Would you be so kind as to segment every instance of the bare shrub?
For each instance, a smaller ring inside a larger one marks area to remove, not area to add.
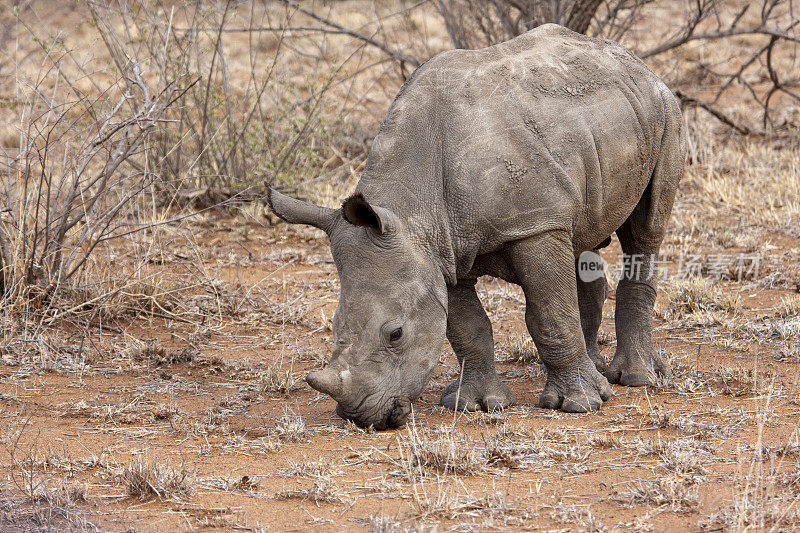
[[[580,33],[586,33],[598,9],[605,0],[557,0],[553,1],[531,0],[437,0],[437,6],[445,22],[448,33],[455,48],[478,48],[508,40],[544,23],[557,23]],[[628,2],[633,9],[646,2]],[[623,2],[617,2],[615,6],[618,12]]]
[[[29,39],[38,44],[38,50],[16,63],[17,95],[13,109],[17,118],[18,148],[0,150],[0,166],[8,181],[0,196],[3,206],[0,224],[0,294],[15,311],[52,310],[53,294],[62,290],[80,293],[78,309],[93,305],[108,296],[84,294],[78,283],[93,265],[92,256],[104,244],[150,227],[138,216],[147,209],[146,194],[158,179],[158,160],[151,155],[150,142],[169,108],[186,88],[186,78],[178,74],[171,76],[127,53],[115,29],[94,12],[94,20],[114,60],[113,67],[101,76],[90,75],[96,64],[68,48],[57,36],[41,35],[39,28],[21,21]],[[80,81],[88,77],[92,79],[90,88]]]
[[[785,112],[771,113],[773,106],[780,101],[783,109],[800,101],[796,46],[800,39],[797,32],[798,22],[793,11],[793,2],[785,0],[762,0],[755,5],[724,2],[717,0],[701,0],[670,4],[647,0],[437,0],[436,5],[455,48],[480,48],[510,39],[544,23],[557,23],[580,33],[614,39],[623,43],[644,59],[665,55],[667,65],[680,61],[692,65],[667,79],[684,106],[701,109],[741,134],[770,131],[778,127],[797,127],[797,117],[787,117]],[[718,105],[731,93],[746,103],[748,110],[761,118],[761,124],[733,115]],[[694,52],[696,43],[714,43],[715,53],[725,53],[725,59],[710,60]],[[650,28],[643,34],[640,28],[657,19],[661,28],[654,37]],[[742,36],[759,36],[758,40],[743,47]]]
[[[23,8],[3,17],[0,40],[13,35],[21,44],[19,52],[3,54],[3,61],[15,69],[16,93],[3,108],[3,118],[11,115],[15,138],[0,147],[0,168],[8,183],[0,193],[0,288],[3,308],[18,317],[46,317],[48,326],[83,311],[91,322],[100,318],[106,321],[145,310],[155,315],[174,316],[175,303],[163,285],[163,261],[153,260],[153,245],[161,227],[183,221],[192,211],[174,213],[176,207],[202,208],[260,201],[268,182],[296,188],[337,171],[349,176],[363,161],[367,146],[357,124],[344,125],[343,117],[359,100],[344,94],[347,105],[326,97],[363,66],[355,47],[338,59],[322,55],[326,37],[316,40],[288,29],[295,10],[270,5],[242,7],[233,2],[170,5],[159,0],[138,0],[134,2],[90,2],[66,11],[90,20],[99,42],[84,52],[69,34],[50,34],[35,12]],[[118,263],[121,250],[129,257],[123,270]],[[291,46],[284,40],[291,33]]]
[[[341,170],[361,155],[366,147],[362,142],[342,142],[356,132],[344,120],[355,100],[343,105],[329,94],[361,68],[357,47],[337,57],[325,53],[329,46],[327,34],[296,30],[293,23],[302,7],[271,4],[239,6],[236,2],[169,4],[159,1],[140,0],[132,4],[114,4],[105,8],[109,16],[125,27],[126,44],[135,45],[138,57],[155,58],[168,75],[185,75],[194,82],[175,101],[154,147],[167,177],[159,185],[163,204],[189,204],[195,208],[262,200],[270,183],[296,189],[301,183],[333,170]],[[171,52],[167,58],[161,47],[171,42]]]

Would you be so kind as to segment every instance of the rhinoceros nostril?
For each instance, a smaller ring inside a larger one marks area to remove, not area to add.
[[[394,405],[387,418],[386,425],[389,428],[395,428],[400,427],[405,424],[412,410],[412,402],[406,398],[399,398],[394,400]]]

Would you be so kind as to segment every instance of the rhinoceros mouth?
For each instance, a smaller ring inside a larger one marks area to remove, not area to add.
[[[371,427],[376,430],[394,429],[404,425],[411,411],[411,400],[402,398],[389,398],[381,408],[374,410],[370,413],[365,413],[356,409],[352,411],[347,409],[340,403],[337,404],[336,411],[337,415],[346,420],[351,421],[360,427],[365,428]],[[364,405],[363,400],[360,405]]]

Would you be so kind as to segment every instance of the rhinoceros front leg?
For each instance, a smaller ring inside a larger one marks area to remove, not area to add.
[[[576,267],[577,291],[581,326],[589,358],[594,362],[595,366],[600,373],[605,372],[607,364],[600,351],[598,344],[598,333],[602,320],[603,307],[608,291],[608,284],[605,277],[605,273],[601,271],[599,278],[591,281],[583,281],[577,271],[577,264]]]
[[[525,294],[526,300],[526,324],[547,370],[547,380],[539,401],[541,407],[562,410],[568,412],[587,412],[599,408],[612,394],[611,388],[604,376],[598,372],[586,349],[579,313],[573,249],[570,237],[566,232],[552,232],[510,244],[506,251],[506,258]]]
[[[448,408],[473,411],[481,409],[490,412],[516,404],[515,396],[505,384],[501,383],[495,369],[493,335],[490,321],[476,293],[474,283],[465,282],[453,287],[448,287],[448,306],[447,337],[463,370],[462,374],[443,391],[440,404]]]

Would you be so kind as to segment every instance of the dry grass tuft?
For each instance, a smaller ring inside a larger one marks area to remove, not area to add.
[[[777,314],[779,318],[794,318],[800,316],[800,296],[782,297],[779,309]]]
[[[404,520],[385,516],[372,516],[364,521],[367,526],[367,533],[431,533],[437,531],[437,528],[418,523],[415,521]]]
[[[723,394],[734,396],[741,396],[751,394],[763,394],[769,392],[772,386],[772,381],[774,377],[771,373],[758,371],[754,368],[748,368],[741,366],[732,367],[722,366],[715,371],[711,372],[712,377],[716,377],[721,382],[723,389]]]
[[[177,468],[163,465],[154,459],[148,461],[140,456],[123,469],[119,477],[124,484],[129,497],[143,501],[155,499],[163,500],[170,499],[183,499],[191,495],[192,491],[193,476],[185,468],[185,464]]]
[[[98,531],[96,527],[88,521],[86,517],[87,513],[79,508],[77,504],[85,504],[87,500],[83,487],[68,483],[62,480],[54,487],[50,485],[49,480],[42,480],[31,494],[22,499],[13,497],[0,487],[0,531],[41,531],[45,532],[58,531]]]
[[[800,459],[800,444],[796,443],[786,443],[773,445],[762,444],[746,448],[748,449],[752,448],[754,452],[753,457],[753,461],[768,461],[784,459],[796,460]]]
[[[442,474],[476,475],[482,472],[491,458],[486,456],[484,451],[457,437],[454,430],[451,426],[440,426],[432,430],[427,428],[418,431],[415,425],[409,425],[406,433],[398,442],[406,449],[411,468],[430,471]]]
[[[588,509],[579,507],[576,505],[569,505],[563,504],[551,512],[551,516],[561,523],[575,525],[579,531],[590,533],[605,533],[609,529]]]
[[[613,449],[622,447],[623,443],[621,437],[613,433],[607,432],[600,433],[589,435],[588,444],[591,446],[606,449]]]
[[[512,337],[500,348],[506,355],[503,360],[508,363],[523,364],[540,364],[541,362],[538,352],[530,337],[526,335]]]
[[[277,475],[283,477],[299,477],[320,478],[333,475],[339,472],[332,471],[330,464],[322,461],[305,461],[298,463],[288,460],[290,467],[281,469],[278,471]]]
[[[487,444],[487,463],[494,466],[499,466],[510,469],[514,469],[520,467],[520,460],[507,450],[501,446],[489,444]]]
[[[196,354],[196,350],[189,348],[178,350],[167,349],[154,340],[146,341],[136,341],[120,352],[120,356],[128,357],[138,362],[144,362],[153,366],[159,366],[186,363],[192,362]]]
[[[646,504],[669,507],[673,512],[690,512],[699,504],[698,497],[698,485],[688,485],[681,479],[666,477],[657,480],[638,482],[629,490],[629,504]]]
[[[732,366],[721,364],[714,365],[709,370],[704,370],[680,360],[673,359],[671,363],[673,370],[673,374],[670,380],[658,383],[657,388],[661,390],[692,394],[702,391],[736,397],[756,394],[774,393],[781,389],[780,383],[776,383],[776,375],[774,371],[768,368],[761,368],[749,367],[739,364]],[[778,352],[778,360],[782,357],[792,358],[792,349],[787,345]]]
[[[261,392],[270,393],[278,393],[284,395],[288,395],[290,391],[294,390],[298,387],[299,381],[292,373],[290,369],[286,369],[281,365],[277,363],[270,364],[264,372],[260,373],[261,382],[260,385]]]
[[[309,436],[310,432],[301,416],[292,413],[285,414],[278,418],[269,433],[281,441],[288,442],[300,442],[306,440]]]
[[[61,482],[57,487],[51,488],[48,483],[43,483],[43,485],[37,488],[32,498],[30,499],[32,503],[43,504],[49,505],[55,507],[73,507],[79,503],[85,503],[87,500],[84,488],[77,485]]]
[[[715,524],[726,526],[732,531],[747,531],[751,530],[768,531],[796,531],[800,525],[800,509],[796,508],[800,497],[797,482],[799,478],[796,468],[791,472],[782,474],[776,473],[774,467],[757,475],[752,471],[742,478],[744,486],[735,492],[732,505],[713,514],[704,523]]]
[[[700,477],[707,475],[710,471],[702,463],[702,457],[697,454],[695,450],[677,449],[672,448],[662,455],[662,460],[660,464],[665,470],[678,476],[686,482],[690,484],[697,483]]]
[[[321,502],[335,504],[348,504],[349,500],[340,488],[331,479],[319,479],[314,481],[313,486],[306,490],[291,490],[279,492],[274,495],[275,499],[280,500],[297,499],[303,501],[312,501],[317,504]]]
[[[725,290],[713,282],[703,278],[691,278],[678,281],[668,289],[669,303],[666,318],[685,321],[687,325],[704,326],[721,325],[731,318],[739,314],[741,310],[741,300],[739,295]]]
[[[800,343],[787,343],[779,348],[776,358],[779,362],[789,363],[800,363]]]
[[[522,525],[524,520],[530,519],[531,515],[526,507],[518,504],[506,494],[498,492],[493,492],[485,494],[453,494],[445,490],[432,495],[417,497],[417,505],[422,516],[428,516],[439,517],[452,520],[460,520],[480,518],[485,526],[490,528],[500,526]]]

